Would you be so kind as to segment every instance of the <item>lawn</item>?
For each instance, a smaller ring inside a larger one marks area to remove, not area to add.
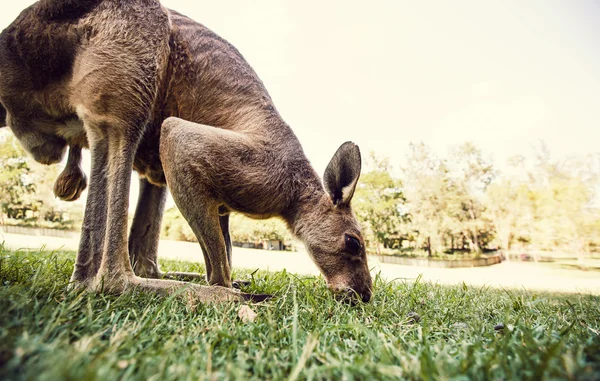
[[[241,304],[192,305],[180,297],[164,298],[138,293],[115,296],[66,290],[74,259],[73,252],[11,252],[0,246],[0,380],[106,380],[129,379],[151,380],[256,379],[564,379],[600,379],[600,297],[585,295],[563,295],[458,286],[445,286],[424,282],[384,282],[376,276],[374,297],[371,303],[352,306],[334,301],[320,277],[303,277],[284,272],[277,273],[236,271],[235,278],[253,279],[246,291],[275,294],[275,298],[268,302],[249,306],[257,315],[253,322],[242,321],[238,315]],[[167,261],[161,265],[170,270],[203,271],[196,264]]]

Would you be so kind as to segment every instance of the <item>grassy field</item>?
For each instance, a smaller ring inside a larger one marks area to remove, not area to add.
[[[581,295],[561,295],[457,286],[442,286],[421,281],[388,283],[376,278],[373,302],[355,307],[334,301],[321,278],[296,276],[288,273],[235,272],[237,278],[254,279],[247,291],[273,294],[277,297],[266,303],[249,306],[258,314],[253,322],[243,322],[238,315],[241,304],[191,305],[180,298],[164,298],[136,293],[113,296],[65,290],[75,258],[73,252],[11,252],[0,246],[0,380],[106,380],[129,379],[153,380],[252,379],[521,379],[600,379],[600,297]],[[162,267],[171,270],[202,271],[197,265],[180,262],[163,262]]]

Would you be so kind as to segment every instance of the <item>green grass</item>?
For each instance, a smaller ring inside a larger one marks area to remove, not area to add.
[[[321,278],[296,276],[285,272],[274,273],[237,271],[236,278],[254,279],[247,291],[275,294],[276,298],[266,303],[250,306],[258,315],[253,323],[242,323],[237,314],[240,304],[190,305],[180,298],[164,298],[138,293],[115,296],[66,290],[74,259],[73,252],[11,252],[0,246],[0,380],[107,380],[130,379],[153,380],[254,379],[505,379],[600,379],[600,298],[587,295],[562,295],[468,287],[464,285],[450,287],[424,282],[385,282],[376,277],[374,298],[370,304],[352,306],[334,301]],[[163,268],[171,270],[201,271],[198,265],[171,261],[162,263]],[[501,323],[506,327],[496,332],[493,327]],[[411,312],[418,313],[420,320],[408,317]]]

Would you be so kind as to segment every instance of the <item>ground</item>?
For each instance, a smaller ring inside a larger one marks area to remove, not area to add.
[[[320,276],[292,274],[286,271],[270,272],[235,269],[234,276],[253,280],[247,291],[274,294],[274,300],[255,305],[227,303],[217,305],[198,305],[180,297],[165,298],[137,293],[116,296],[90,293],[66,289],[75,256],[75,251],[10,250],[0,244],[0,380],[85,380],[130,379],[134,380],[273,379],[567,379],[590,380],[600,379],[600,296],[585,294],[556,294],[520,289],[496,289],[486,286],[444,285],[418,278],[389,282],[376,275],[374,296],[371,303],[353,306],[334,301]],[[163,260],[160,265],[169,270],[202,271],[202,266],[196,263]],[[254,322],[240,319],[240,308],[256,312]]]
[[[385,280],[401,279],[414,280],[420,277],[424,280],[442,284],[465,284],[475,286],[489,286],[495,288],[521,289],[571,293],[581,292],[600,295],[600,272],[559,268],[546,264],[515,262],[509,262],[487,267],[450,269],[416,267],[382,263],[378,262],[375,257],[369,257],[369,263],[373,274],[379,274]],[[233,263],[236,268],[275,271],[285,270],[298,274],[319,275],[318,270],[309,257],[307,253],[271,251],[233,248]],[[0,242],[4,241],[7,248],[28,248],[37,250],[43,246],[48,250],[62,249],[75,251],[78,246],[78,238],[71,239],[0,233]],[[159,257],[161,258],[203,263],[203,257],[199,244],[184,242],[162,240],[159,246]]]

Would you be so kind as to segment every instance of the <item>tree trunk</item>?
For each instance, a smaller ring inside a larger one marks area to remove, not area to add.
[[[476,253],[480,253],[481,251],[481,249],[479,245],[478,237],[478,233],[476,229],[473,229],[472,232],[474,248],[474,250]]]
[[[509,230],[507,230],[507,231],[503,233],[503,246],[506,251],[506,256],[505,256],[507,261],[510,261],[511,238],[511,234]]]
[[[577,244],[577,249],[578,265],[581,270],[585,270],[586,269],[585,264],[585,254],[586,250],[585,245],[581,239],[578,236],[576,240]]]
[[[432,257],[431,239],[431,238],[429,235],[427,239],[428,243],[427,248],[428,253],[428,257]]]
[[[472,241],[474,245],[474,251],[478,253],[482,252],[481,251],[479,244],[478,238],[478,234],[477,229],[471,229],[471,232],[473,237]],[[470,216],[474,223],[476,220],[475,214],[474,212],[473,201],[469,199],[470,205],[469,211],[470,215]]]

